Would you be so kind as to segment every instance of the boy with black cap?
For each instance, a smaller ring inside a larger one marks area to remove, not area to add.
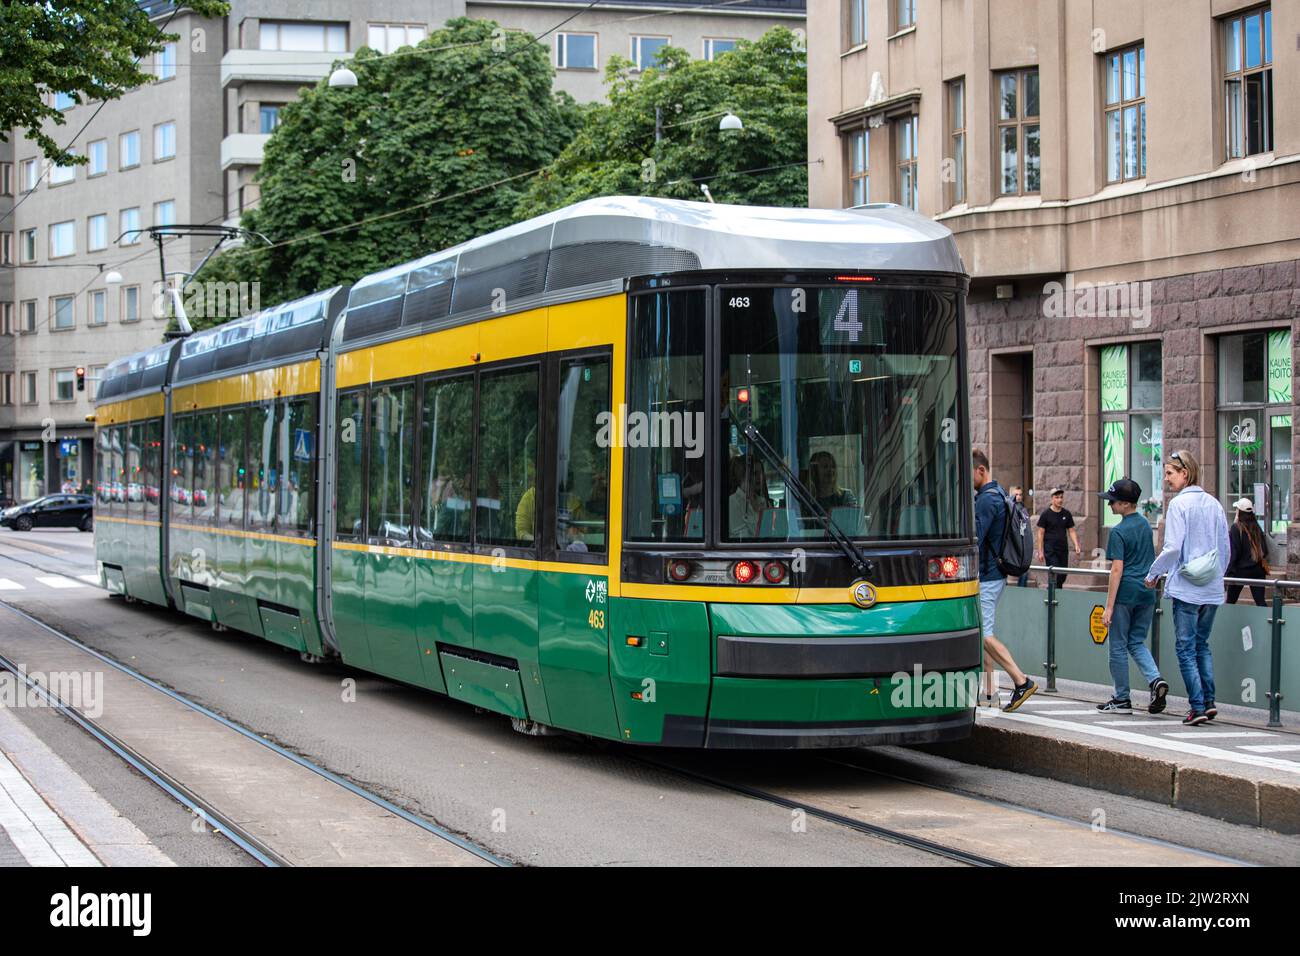
[[[1141,493],[1140,486],[1129,478],[1120,478],[1098,497],[1110,502],[1111,512],[1121,517],[1120,523],[1110,530],[1106,553],[1111,562],[1109,584],[1103,621],[1109,629],[1109,665],[1115,688],[1113,699],[1097,707],[1100,712],[1131,714],[1128,659],[1131,655],[1149,686],[1151,694],[1149,713],[1158,714],[1165,709],[1169,685],[1162,677],[1146,643],[1153,615],[1155,598],[1154,592],[1144,586],[1144,580],[1155,558],[1150,525],[1146,519],[1135,512]]]

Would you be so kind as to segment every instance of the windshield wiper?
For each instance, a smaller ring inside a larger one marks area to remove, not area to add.
[[[784,461],[761,435],[753,423],[749,422],[743,427],[743,433],[751,443],[781,474],[788,487],[799,501],[820,520],[829,535],[849,560],[856,573],[867,577],[874,572],[874,565],[842,530],[834,520],[815,498],[809,490],[788,467]]]

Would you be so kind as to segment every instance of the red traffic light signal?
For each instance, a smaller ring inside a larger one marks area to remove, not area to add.
[[[85,391],[85,377],[86,371],[84,367],[78,367],[75,369],[76,381],[76,387],[77,391]]]

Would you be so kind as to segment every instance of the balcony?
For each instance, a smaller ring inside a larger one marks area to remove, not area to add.
[[[269,138],[269,134],[257,134],[244,133],[227,135],[221,142],[221,167],[223,171],[235,166],[258,166],[262,163],[265,144]]]
[[[275,51],[252,49],[234,49],[226,53],[221,59],[221,83],[223,89],[253,82],[277,82],[311,86],[329,74],[334,62],[351,60],[353,53],[341,53],[297,51]]]

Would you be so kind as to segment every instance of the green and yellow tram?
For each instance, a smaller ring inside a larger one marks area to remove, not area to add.
[[[508,715],[526,733],[558,729],[635,743],[722,748],[829,747],[950,740],[969,734],[981,657],[967,434],[963,305],[967,281],[949,231],[908,211],[887,205],[847,211],[739,207],[617,196],[586,201],[395,268],[189,336],[109,366],[97,397],[96,557],[104,587],[282,644],[309,660],[332,659]]]

